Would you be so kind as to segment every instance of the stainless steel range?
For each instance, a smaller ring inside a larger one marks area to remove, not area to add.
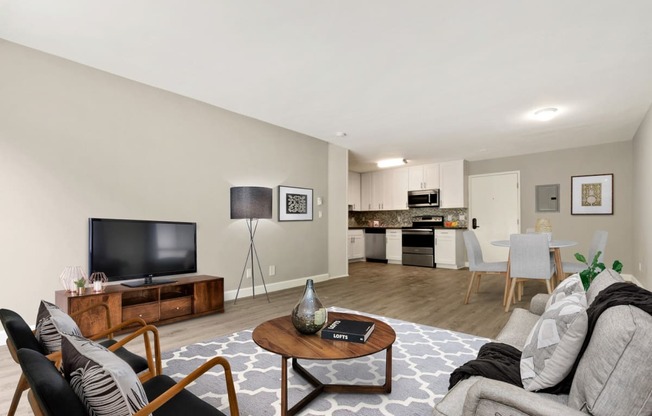
[[[421,217],[414,217],[412,221],[412,227],[407,227],[402,229],[402,264],[426,267],[436,267],[435,260],[435,238],[434,233],[435,227],[442,227],[444,223],[443,216],[425,216]]]

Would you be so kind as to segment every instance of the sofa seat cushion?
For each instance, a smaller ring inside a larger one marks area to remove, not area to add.
[[[652,316],[636,307],[622,305],[609,308],[601,315],[596,324],[590,341],[578,365],[569,394],[569,406],[599,416],[652,415],[652,354],[650,354],[650,341],[652,337]]]
[[[555,386],[559,383],[570,373],[581,350],[588,331],[588,317],[586,311],[586,298],[583,291],[563,297],[550,305],[532,329],[524,346],[520,364],[521,378],[525,389],[529,391],[536,391]]]
[[[539,320],[540,316],[521,308],[515,308],[512,312],[508,321],[499,334],[496,339],[496,341],[511,345],[521,350],[522,350],[528,336],[532,329]]]

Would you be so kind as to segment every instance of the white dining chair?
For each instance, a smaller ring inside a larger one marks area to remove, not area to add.
[[[481,247],[475,234],[471,229],[463,232],[464,243],[465,243],[469,265],[469,269],[472,273],[464,300],[464,304],[468,304],[473,287],[477,277],[477,290],[479,287],[480,281],[482,274],[500,274],[505,275],[507,268],[507,262],[485,262],[483,258]],[[505,293],[507,289],[505,286]]]
[[[601,230],[595,230],[586,260],[590,263],[598,251],[602,252],[599,258],[599,262],[603,262],[608,236],[608,232]],[[568,275],[581,272],[587,268],[585,264],[577,262],[562,262],[563,273]]]
[[[551,279],[554,273],[554,263],[551,261],[549,243],[547,235],[538,233],[531,234],[514,234],[510,236],[510,287],[507,299],[510,299],[505,304],[505,312],[509,311],[511,305],[511,301],[514,297],[516,287],[518,283],[530,280],[544,280],[548,293],[552,293],[553,288]]]

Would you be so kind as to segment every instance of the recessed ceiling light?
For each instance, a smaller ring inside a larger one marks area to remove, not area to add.
[[[556,116],[558,112],[558,109],[553,107],[548,107],[550,108],[545,108],[537,110],[533,114],[535,119],[542,121],[546,121],[550,120]]]
[[[391,167],[400,166],[407,163],[408,162],[404,159],[400,158],[397,158],[393,159],[388,159],[382,160],[377,162],[377,166],[380,168],[384,168]]]
[[[340,138],[348,136],[346,132],[338,131],[340,132],[336,132],[335,135],[336,137],[340,137]]]

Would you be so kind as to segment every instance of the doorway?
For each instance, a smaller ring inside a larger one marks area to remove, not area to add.
[[[520,233],[520,171],[515,171],[469,176],[469,228],[475,232],[481,246],[483,255],[485,261],[507,261],[508,255],[508,248],[492,246],[490,241],[499,240],[508,240],[511,234]]]

